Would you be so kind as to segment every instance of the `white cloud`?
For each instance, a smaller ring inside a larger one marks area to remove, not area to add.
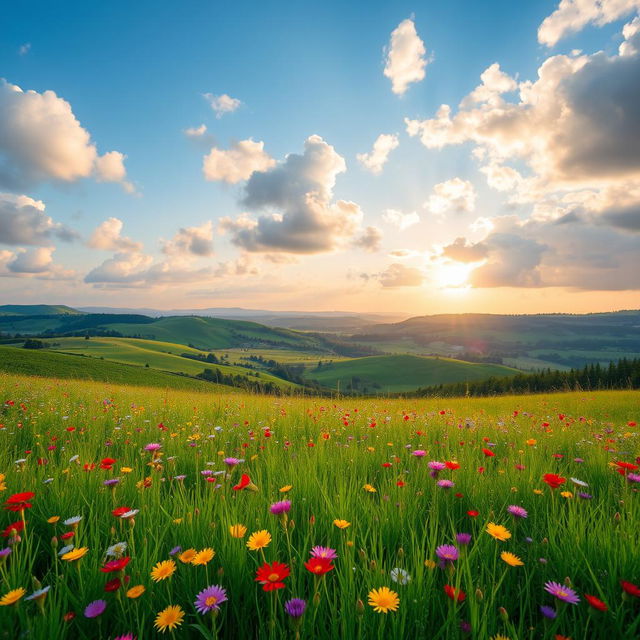
[[[111,182],[120,183],[127,193],[133,193],[135,190],[132,184],[126,180],[126,170],[124,165],[125,155],[117,151],[112,151],[96,158],[95,163],[95,167],[96,179],[100,182]]]
[[[111,152],[100,158],[88,132],[81,125],[72,112],[71,105],[52,91],[46,91],[41,94],[34,91],[26,91],[0,79],[0,184],[14,188],[24,187],[46,180],[69,182],[95,175],[100,179],[121,182],[126,187],[124,167],[122,163],[124,156],[118,152]]]
[[[190,138],[197,138],[201,137],[206,134],[207,128],[205,124],[202,124],[198,127],[191,127],[184,130],[185,135]]]
[[[354,246],[370,252],[376,252],[380,250],[383,237],[381,230],[374,226],[367,226],[362,235],[354,241]]]
[[[181,228],[170,241],[164,243],[163,252],[169,255],[189,255],[203,257],[209,256],[213,254],[213,227],[211,221],[208,221],[199,226]]]
[[[393,263],[383,272],[377,276],[383,288],[412,287],[421,286],[425,278],[423,271],[415,267],[406,266],[400,263]]]
[[[470,182],[456,177],[434,186],[433,192],[429,197],[425,205],[432,213],[440,215],[450,211],[461,212],[469,212],[474,211],[476,195],[473,186]]]
[[[396,227],[402,231],[420,222],[420,217],[416,212],[406,213],[393,209],[386,209],[382,216],[383,220],[389,224]]]
[[[483,72],[480,77],[482,82],[471,94],[464,99],[463,106],[469,106],[476,103],[499,103],[499,99],[502,94],[512,92],[516,90],[518,86],[517,81],[501,70],[499,63],[494,63]]]
[[[640,9],[640,0],[561,0],[555,11],[542,22],[538,30],[538,42],[550,47],[555,45],[559,40],[568,35],[579,31],[588,24],[601,26],[622,18],[636,10]]]
[[[409,84],[421,81],[425,76],[427,61],[425,57],[426,49],[423,42],[418,35],[413,20],[405,18],[392,33],[387,52],[386,63],[383,74],[391,80],[393,93],[400,95],[404,94],[408,88]]]
[[[142,250],[142,244],[127,237],[122,237],[121,232],[123,227],[123,223],[119,218],[111,217],[102,222],[94,231],[88,242],[89,247],[102,250],[132,252],[137,252]]]
[[[240,100],[233,98],[226,94],[222,94],[217,96],[207,92],[204,97],[216,114],[216,118],[220,118],[224,115],[235,111],[243,104]]]
[[[25,43],[20,46],[18,50],[18,54],[21,56],[25,56],[26,55],[30,52],[31,48],[31,43]]]
[[[357,160],[367,169],[374,174],[381,174],[384,165],[388,159],[389,153],[399,146],[398,136],[394,134],[381,134],[374,143],[372,151],[368,153],[357,154]]]
[[[213,147],[203,161],[203,173],[206,180],[213,181],[222,181],[230,184],[234,184],[247,179],[256,171],[265,171],[276,165],[275,161],[264,150],[264,142],[257,142],[249,139],[234,143],[229,150],[224,150]]]
[[[16,252],[8,251],[0,251],[0,277],[9,278],[33,278],[39,280],[73,280],[76,276],[74,271],[65,269],[53,261],[52,255],[55,250],[55,247],[39,247],[29,249],[19,248]]]

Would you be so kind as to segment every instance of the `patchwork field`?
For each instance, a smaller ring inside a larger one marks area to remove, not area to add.
[[[192,638],[413,638],[637,638],[640,633],[640,552],[637,545],[640,394],[636,392],[603,392],[473,399],[422,400],[286,398],[115,386],[99,382],[60,381],[4,374],[0,376],[0,498],[6,504],[2,517],[0,637],[37,639],[161,637]]]

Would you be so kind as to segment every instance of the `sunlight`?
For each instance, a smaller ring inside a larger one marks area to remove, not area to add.
[[[465,286],[470,273],[479,265],[476,263],[469,264],[454,262],[447,262],[437,266],[435,270],[434,277],[436,285],[440,288],[455,288],[464,291],[469,289]]]

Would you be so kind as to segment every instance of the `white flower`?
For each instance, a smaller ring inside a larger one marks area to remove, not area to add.
[[[407,571],[401,568],[397,568],[392,569],[390,573],[392,580],[397,583],[401,585],[406,585],[411,579],[411,577]]]

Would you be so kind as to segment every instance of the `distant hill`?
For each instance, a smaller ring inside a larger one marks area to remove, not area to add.
[[[83,312],[65,305],[0,305],[0,315],[9,315],[13,316],[18,315],[26,316],[53,315],[82,315]]]

